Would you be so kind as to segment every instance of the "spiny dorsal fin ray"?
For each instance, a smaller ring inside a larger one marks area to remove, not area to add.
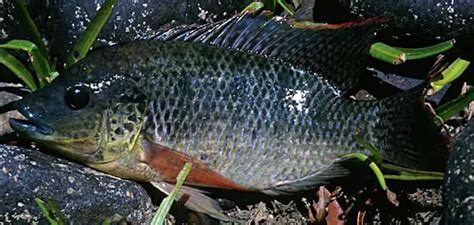
[[[359,22],[347,23],[339,25],[324,25],[319,28],[295,28],[290,25],[290,21],[285,21],[277,18],[269,19],[264,16],[255,16],[248,14],[238,14],[229,19],[202,25],[185,25],[176,27],[169,30],[158,32],[152,39],[171,41],[183,41],[208,44],[252,53],[280,60],[324,76],[344,93],[348,91],[355,86],[361,73],[365,70],[368,51],[377,27],[373,25],[383,19],[375,18]]]

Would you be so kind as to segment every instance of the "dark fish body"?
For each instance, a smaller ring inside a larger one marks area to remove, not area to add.
[[[391,21],[388,28],[390,32],[396,35],[401,35],[408,33],[415,35],[427,37],[444,39],[470,35],[474,35],[474,1],[470,0],[461,1],[441,0],[423,0],[419,1],[411,0],[339,0],[338,6],[334,3],[329,4],[324,1],[320,2],[316,1],[315,11],[321,10],[326,11],[335,10],[339,10],[358,17],[385,15],[389,17]]]
[[[179,28],[159,35],[156,40],[135,42],[97,50],[55,80],[49,85],[18,102],[15,107],[29,120],[11,120],[12,127],[19,133],[67,156],[97,169],[125,178],[153,182],[161,190],[168,192],[177,174],[186,161],[194,165],[186,181],[188,185],[263,192],[269,194],[284,194],[305,190],[349,173],[341,156],[356,152],[369,153],[354,140],[359,134],[380,148],[384,160],[400,165],[421,170],[443,170],[445,161],[437,129],[427,111],[422,105],[420,88],[380,101],[360,102],[349,99],[344,95],[357,80],[356,73],[365,65],[360,63],[369,46],[366,42],[370,43],[371,29],[350,26],[334,29],[300,30],[277,21],[267,21],[242,15],[216,24],[183,29]],[[191,196],[189,203],[191,208],[221,218],[214,203],[193,189],[187,187],[181,190]],[[278,42],[283,35],[293,42]]]
[[[445,176],[443,192],[444,208],[444,216],[445,224],[456,224],[465,225],[474,223],[474,171],[474,121],[470,121],[461,135],[457,138],[448,162],[447,171]]]

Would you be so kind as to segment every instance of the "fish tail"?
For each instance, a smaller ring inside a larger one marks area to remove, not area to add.
[[[423,96],[425,89],[424,84],[403,93],[385,99],[378,103],[379,111],[378,121],[375,126],[375,133],[377,144],[381,150],[382,158],[389,159],[392,163],[414,169],[432,171],[444,171],[448,156],[449,138],[441,133],[441,128],[435,124],[435,116],[428,107],[424,105]]]

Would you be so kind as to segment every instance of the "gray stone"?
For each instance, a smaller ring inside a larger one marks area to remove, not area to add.
[[[20,99],[22,97],[18,93],[23,91],[22,85],[16,84],[6,83],[0,82],[0,136],[2,136],[13,131],[8,122],[10,118],[22,118],[21,114],[17,110],[12,111],[4,110],[7,104]]]
[[[98,38],[93,47],[98,47],[145,38],[166,24],[172,22],[187,24],[192,23],[201,23],[224,18],[242,10],[252,0],[197,0],[193,1],[183,0],[145,0],[123,1],[118,0],[111,15],[99,34]],[[28,0],[26,5],[42,36],[48,41],[51,52],[60,60],[64,60],[67,54],[96,13],[105,0]],[[14,8],[10,0],[0,0],[0,41],[4,39],[27,38],[23,28],[13,16]]]
[[[30,224],[34,223],[47,224],[46,220],[35,203],[33,198],[38,197],[45,200],[52,196],[67,224],[99,224],[106,218],[118,214],[135,223],[144,223],[150,219],[152,211],[151,199],[143,188],[137,183],[113,177],[93,170],[84,166],[74,163],[33,150],[12,146],[0,145],[0,223],[4,222],[8,224]]]
[[[471,120],[463,132],[457,139],[450,157],[444,183],[444,194],[443,198],[444,202],[444,208],[445,224],[470,225],[474,224],[474,151],[474,120]]]

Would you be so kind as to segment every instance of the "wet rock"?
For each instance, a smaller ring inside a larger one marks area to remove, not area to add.
[[[421,0],[417,1],[411,0],[340,0],[336,1],[328,0],[316,1],[316,9],[320,11],[326,11],[328,19],[334,19],[334,14],[343,15],[348,15],[343,19],[358,17],[366,17],[384,15],[391,19],[389,30],[393,33],[400,35],[407,33],[435,38],[445,39],[474,34],[474,1],[470,0],[461,1],[441,0]],[[318,18],[322,20],[327,18]]]
[[[123,180],[100,173],[83,166],[33,150],[12,146],[0,145],[0,223],[4,222],[8,224],[30,224],[34,223],[47,224],[45,219],[34,201],[35,196],[45,200],[52,196],[67,224],[98,224],[108,217],[118,214],[124,217],[129,221],[137,223],[144,223],[149,220],[152,210],[151,200],[143,188],[135,182]]]
[[[12,111],[8,108],[8,104],[21,98],[20,93],[26,93],[21,85],[17,84],[6,83],[0,82],[0,136],[2,136],[13,131],[10,126],[8,120],[11,118],[22,118],[21,114],[17,110]]]
[[[145,38],[164,25],[171,22],[180,23],[198,23],[221,19],[242,10],[252,0],[199,0],[195,1],[179,0],[135,0],[133,1],[117,1],[113,11],[100,33],[94,47],[98,47]],[[66,57],[79,36],[80,36],[105,0],[37,0],[35,1],[26,1],[27,7],[32,17],[44,38],[48,41],[50,50],[60,61],[64,61]],[[1,0],[0,5],[0,41],[27,37],[19,23],[15,20],[11,0]]]
[[[443,198],[444,202],[444,208],[445,224],[470,224],[468,225],[474,224],[474,151],[474,120],[471,120],[463,132],[457,139],[450,157],[444,183],[444,194]]]

